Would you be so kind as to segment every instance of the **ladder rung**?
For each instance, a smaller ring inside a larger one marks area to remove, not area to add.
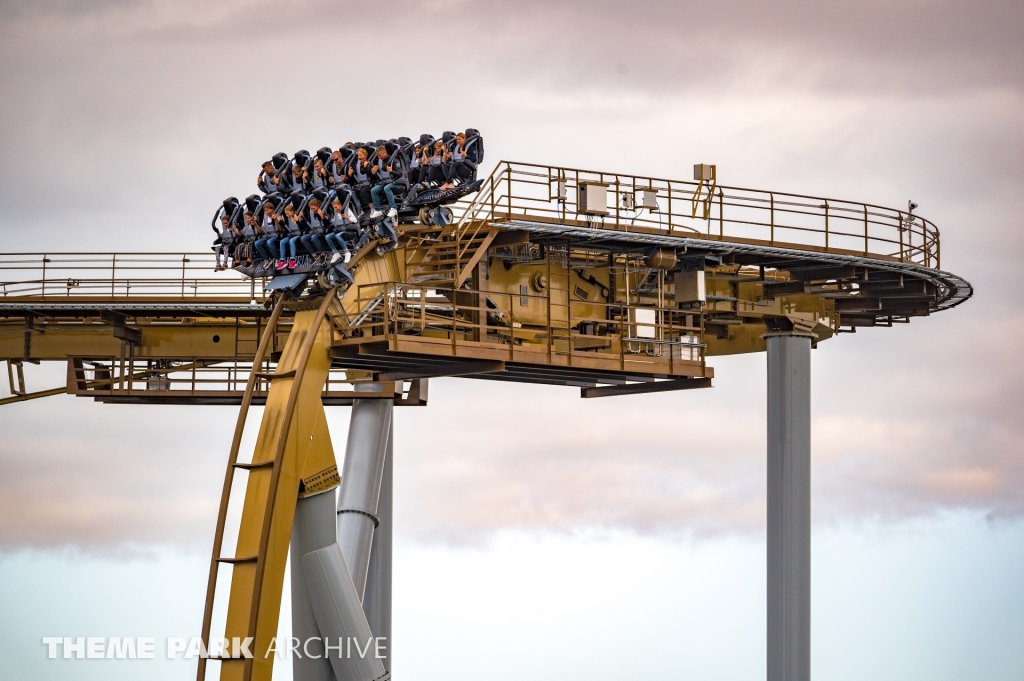
[[[234,558],[218,558],[216,561],[220,563],[235,564],[252,562],[256,562],[259,558],[257,556],[248,556],[250,557]]]
[[[281,372],[257,372],[256,376],[260,378],[272,379],[279,378],[288,378],[293,377],[297,374],[295,369],[287,371]]]
[[[268,461],[257,463],[237,463],[233,464],[234,467],[248,470],[266,468],[272,468],[274,464],[273,460]]]

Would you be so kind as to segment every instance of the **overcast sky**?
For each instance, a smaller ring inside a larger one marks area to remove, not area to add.
[[[856,549],[874,533],[915,526],[1008,550],[1020,539],[1024,501],[1024,438],[1020,254],[1024,244],[1024,4],[1007,1],[898,0],[893,2],[476,2],[24,1],[0,0],[0,230],[4,251],[206,250],[210,216],[222,197],[253,193],[259,163],[274,153],[374,138],[478,127],[486,137],[486,171],[502,158],[685,179],[695,162],[715,163],[724,184],[829,196],[901,208],[912,198],[942,232],[942,266],[972,281],[977,295],[960,308],[890,329],[867,329],[822,343],[813,355],[813,516],[824,545]],[[765,514],[764,356],[717,358],[714,390],[582,401],[575,390],[448,379],[434,382],[429,408],[396,411],[397,523],[408,561],[446,561],[472,550],[495,566],[507,563],[508,537],[548,537],[553,554],[586,565],[594,535],[603,549],[726,562],[734,549],[752,563],[744,579],[762,579]],[[69,396],[0,408],[0,547],[16,580],[46,568],[81,576],[68,548],[87,566],[153,553],[152,571],[163,574],[208,550],[234,414],[231,408],[103,406]],[[986,580],[969,570],[951,587],[995,602],[1023,604],[1019,566],[1016,581]],[[28,368],[33,390],[63,383],[63,366]],[[931,562],[924,548],[888,573],[910,580]],[[348,409],[328,409],[335,443],[344,443]],[[814,662],[825,678],[844,678],[839,653]],[[983,609],[993,633],[1024,624]],[[884,653],[891,669],[916,668],[898,649]],[[1024,653],[1000,650],[1011,670],[1024,669]],[[925,627],[937,618],[919,612],[907,625]],[[837,574],[817,570],[816,589]],[[732,573],[708,567],[707,579]]]

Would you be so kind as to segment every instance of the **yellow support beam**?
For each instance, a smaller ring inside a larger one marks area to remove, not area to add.
[[[267,654],[277,630],[287,556],[296,503],[300,494],[327,490],[339,483],[337,468],[320,396],[330,368],[330,329],[323,322],[333,291],[318,308],[298,311],[275,372],[281,377],[272,381],[249,473],[235,555],[224,561],[233,564],[225,634],[227,639],[253,637],[253,658],[224,660],[220,677],[225,680],[270,680],[275,657]]]

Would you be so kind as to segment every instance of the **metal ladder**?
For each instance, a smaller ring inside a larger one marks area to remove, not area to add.
[[[266,654],[277,631],[285,568],[295,507],[299,494],[327,490],[340,482],[320,397],[330,366],[330,329],[323,323],[333,302],[337,301],[337,289],[330,289],[316,307],[297,305],[294,321],[274,373],[260,371],[286,304],[283,296],[279,297],[264,331],[252,365],[235,428],[219,507],[201,635],[204,647],[209,649],[218,574],[221,564],[233,566],[225,635],[226,640],[251,638],[251,658],[241,654],[237,643],[221,657],[221,679],[270,680],[274,660]],[[251,463],[237,462],[247,415],[259,379],[270,380],[265,411]],[[249,472],[235,556],[221,556],[234,476],[239,469]],[[200,657],[196,679],[206,679],[207,658]]]

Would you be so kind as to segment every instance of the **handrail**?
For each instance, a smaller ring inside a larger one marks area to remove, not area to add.
[[[143,253],[139,252],[43,253],[0,253],[0,300],[26,297],[53,299],[110,299],[139,298],[194,299],[200,300],[225,299],[252,300],[256,293],[253,281],[236,272],[215,272],[215,259],[213,253]]]
[[[622,365],[641,355],[663,358],[669,368],[703,362],[705,358],[702,327],[674,320],[686,315],[686,311],[642,303],[567,300],[547,307],[543,321],[516,314],[514,300],[548,301],[546,294],[491,291],[445,286],[408,284],[393,281],[359,285],[353,292],[355,302],[364,312],[345,329],[353,336],[341,344],[371,337],[382,340],[440,334],[451,340],[453,350],[459,341],[470,341],[477,347],[505,351],[510,361],[530,349],[530,345],[519,345],[512,339],[524,333],[546,333],[550,344],[557,344],[550,354],[568,357],[614,360]],[[594,319],[608,328],[608,335],[590,336],[574,332],[567,324],[570,317],[579,317],[572,311],[586,309],[599,310]],[[693,348],[693,352],[674,356],[670,346]],[[484,321],[480,315],[497,314],[498,319]],[[641,310],[650,314],[643,319],[636,313]],[[491,299],[497,307],[490,307],[485,301]],[[386,298],[387,306],[378,305]]]
[[[841,253],[940,268],[939,232],[933,223],[919,216],[874,204],[777,191],[767,191],[717,184],[706,210],[693,217],[689,208],[702,187],[696,182],[528,163],[501,161],[454,223],[456,231],[477,220],[511,221],[526,220],[626,231],[643,231],[696,236],[724,242],[759,243],[832,253]],[[605,184],[609,199],[605,214],[578,212],[576,189],[585,183]],[[656,209],[644,208],[637,199],[643,193],[654,198]]]
[[[758,244],[857,256],[940,269],[940,231],[926,218],[882,206],[788,192],[766,191],[718,184],[702,219],[691,216],[690,206],[701,186],[698,182],[530,163],[500,161],[477,192],[453,205],[455,219],[441,231],[441,238],[454,241],[459,255],[468,247],[465,235],[482,228],[481,222],[505,222],[521,220],[626,231],[642,231],[698,237],[728,243]],[[136,252],[48,253],[0,253],[0,300],[25,297],[113,299],[134,298],[203,299],[224,298],[253,300],[259,283],[233,271],[214,273],[215,259],[211,252],[150,253]],[[611,200],[604,215],[578,213],[576,190],[584,181],[606,184]],[[654,196],[656,210],[639,206],[635,198],[642,192]]]

